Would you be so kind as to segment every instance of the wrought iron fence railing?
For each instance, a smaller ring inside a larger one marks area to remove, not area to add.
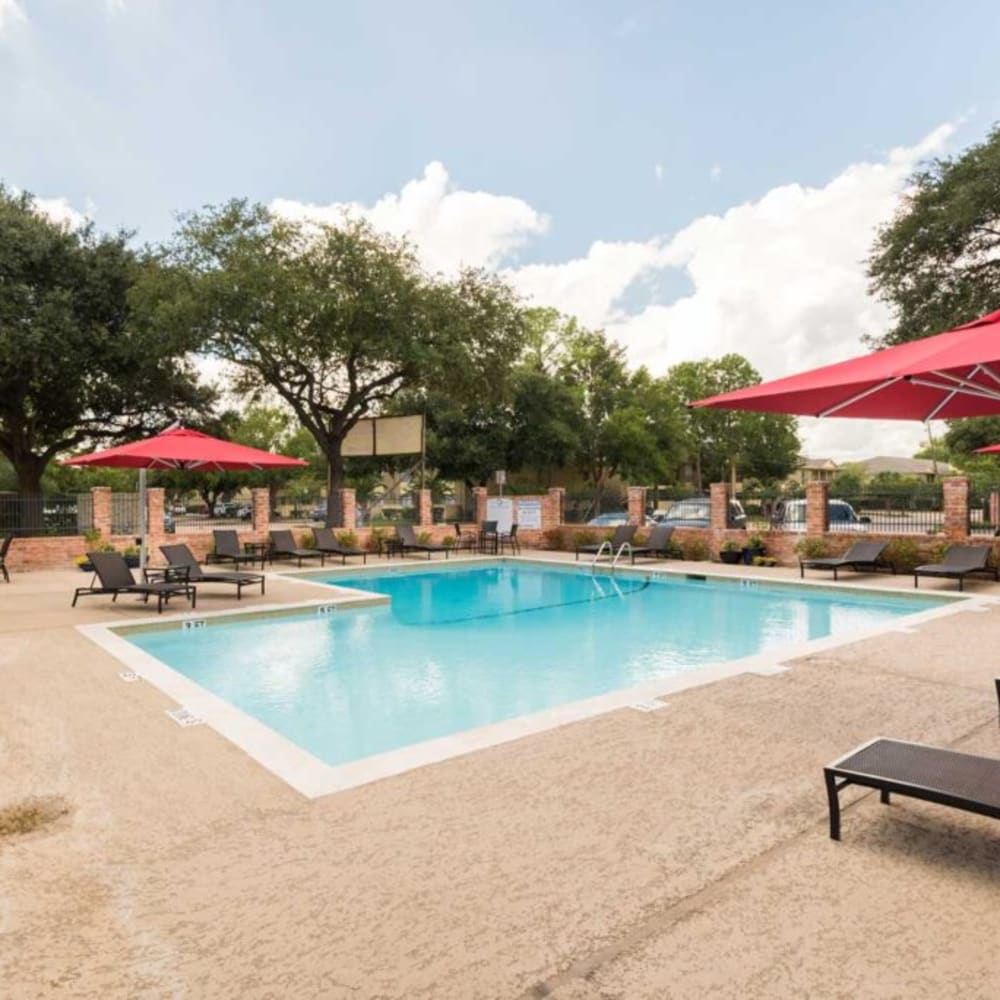
[[[80,535],[93,528],[93,510],[91,494],[61,495],[22,495],[3,492],[0,496],[0,535],[13,534],[18,537],[48,537]]]

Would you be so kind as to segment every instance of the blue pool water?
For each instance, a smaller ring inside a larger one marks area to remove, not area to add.
[[[873,597],[815,589],[758,585],[745,589],[732,582],[621,574],[614,577],[524,565],[498,565],[328,576],[323,581],[390,595],[391,605],[318,615],[315,609],[289,617],[210,621],[207,628],[129,632],[128,640],[328,763],[337,764],[687,671],[712,662],[736,658],[792,643],[881,623],[939,604],[920,597]]]

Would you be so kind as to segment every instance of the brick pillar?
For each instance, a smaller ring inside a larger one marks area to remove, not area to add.
[[[352,488],[344,488],[339,491],[340,498],[339,502],[341,513],[342,526],[345,530],[353,531],[357,528],[356,511],[356,491]]]
[[[549,502],[549,515],[552,522],[544,527],[557,527],[564,523],[565,517],[565,488],[550,488],[547,494]]]
[[[628,486],[627,501],[628,523],[631,525],[641,526],[645,524],[646,499],[646,488],[638,486]]]
[[[829,491],[829,483],[824,481],[814,481],[806,484],[806,535],[811,536],[825,535],[829,529],[829,509],[828,505]]]
[[[487,489],[484,487],[473,487],[472,491],[474,504],[474,515],[475,521],[478,525],[487,518]]]
[[[968,533],[969,521],[969,480],[964,477],[950,477],[943,480],[944,533],[949,540],[963,539]]]
[[[728,511],[730,495],[730,483],[711,483],[710,490],[710,526],[713,531],[726,531],[728,524]]]
[[[266,534],[270,527],[270,491],[266,488],[252,488],[251,493],[252,519],[252,528],[255,534]]]
[[[93,528],[98,531],[106,539],[112,534],[112,505],[111,501],[112,491],[110,487],[100,486],[91,488],[91,493],[93,517]]]
[[[164,523],[165,507],[165,490],[161,487],[148,487],[146,493],[146,512],[147,534],[146,565],[162,563],[162,557],[159,551],[159,546],[167,541]]]
[[[421,528],[430,528],[433,524],[433,517],[432,494],[430,489],[422,489],[418,491],[418,523]]]

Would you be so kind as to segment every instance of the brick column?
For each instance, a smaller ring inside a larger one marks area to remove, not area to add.
[[[829,491],[829,483],[817,481],[806,484],[806,535],[811,536],[825,535],[829,529],[829,509],[828,505]]]
[[[93,528],[98,531],[106,539],[112,534],[112,510],[111,501],[112,491],[110,487],[100,486],[91,488],[91,492],[93,520]]]
[[[710,526],[713,531],[726,531],[728,524],[728,515],[730,492],[730,485],[724,482],[710,484]]]
[[[560,487],[555,488],[550,488],[547,493],[549,504],[549,516],[552,523],[545,525],[546,528],[551,527],[558,527],[565,521],[565,489]]]
[[[628,523],[631,525],[642,526],[645,522],[646,500],[646,488],[638,486],[628,486],[627,501]]]
[[[339,490],[341,517],[343,530],[353,531],[357,528],[356,511],[356,491],[352,488],[344,488]]]
[[[147,528],[150,554],[157,552],[157,546],[165,541],[165,529],[164,525],[165,509],[165,490],[161,487],[148,487],[146,492],[147,518]]]
[[[487,518],[487,497],[488,493],[486,487],[473,487],[472,491],[474,504],[474,518],[476,523],[479,524]]]
[[[268,488],[252,488],[251,493],[252,519],[252,528],[255,534],[266,534],[270,527],[270,492]]]
[[[421,528],[430,528],[433,524],[433,517],[432,494],[430,489],[420,489],[417,496],[418,502],[418,523]]]
[[[950,477],[943,480],[943,496],[944,532],[949,541],[963,538],[968,535],[969,519],[969,480],[964,477]]]

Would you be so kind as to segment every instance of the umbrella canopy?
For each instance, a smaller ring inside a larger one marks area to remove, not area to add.
[[[186,428],[172,428],[154,437],[66,460],[61,464],[105,467],[134,468],[139,470],[140,564],[145,567],[148,548],[146,516],[146,469],[165,469],[199,471],[251,471],[309,465],[306,461],[261,450],[223,440]]]
[[[1000,414],[1000,309],[946,333],[892,347],[827,366],[690,403],[689,406],[760,411],[819,417],[830,416],[878,419],[935,420]]]
[[[976,449],[975,452],[981,454],[993,454],[1000,453],[1000,444],[995,444]]]
[[[198,471],[250,471],[308,465],[306,461],[273,453],[223,440],[187,428],[173,428],[154,437],[66,460],[61,464],[144,469],[168,469]]]

